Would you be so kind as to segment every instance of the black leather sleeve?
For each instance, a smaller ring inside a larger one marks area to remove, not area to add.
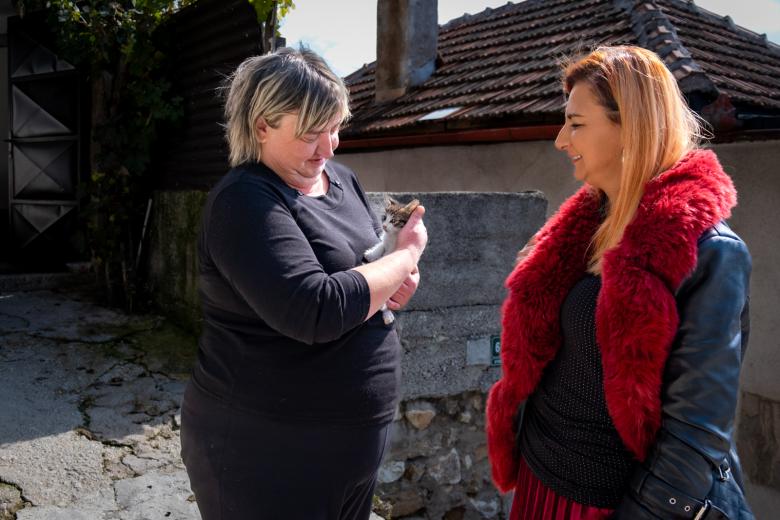
[[[706,231],[699,241],[697,267],[676,293],[680,323],[678,333],[666,364],[662,392],[662,426],[656,441],[644,463],[638,466],[623,500],[613,517],[619,519],[694,518],[696,501],[704,501],[712,487],[717,466],[727,457],[732,444],[743,344],[743,334],[747,335],[746,323],[751,259],[746,246],[724,223]]]

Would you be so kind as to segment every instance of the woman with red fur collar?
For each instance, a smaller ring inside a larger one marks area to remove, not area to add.
[[[736,202],[735,188],[711,151],[697,149],[701,129],[694,113],[688,108],[671,73],[655,53],[636,47],[603,47],[565,68],[564,88],[568,96],[565,122],[555,145],[572,159],[575,177],[585,183],[535,235],[506,283],[509,292],[503,308],[502,354],[503,376],[491,389],[487,406],[487,435],[493,478],[500,491],[516,490],[510,519],[539,518],[572,519],[596,518],[649,519],[753,518],[744,496],[733,432],[740,366],[748,334],[748,289],[751,261],[746,245],[724,224]]]

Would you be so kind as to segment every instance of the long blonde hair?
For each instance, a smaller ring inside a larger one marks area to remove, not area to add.
[[[612,121],[620,125],[623,150],[621,178],[617,197],[609,202],[607,216],[594,235],[590,248],[589,271],[600,274],[602,258],[605,252],[618,244],[636,211],[648,181],[671,167],[687,153],[697,147],[702,137],[702,121],[688,106],[673,75],[656,54],[641,47],[628,46],[598,47],[585,57],[571,63],[564,68],[563,81],[564,91],[568,95],[577,83],[584,82],[590,87]]]

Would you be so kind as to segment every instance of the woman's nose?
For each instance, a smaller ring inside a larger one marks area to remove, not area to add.
[[[564,125],[560,130],[555,140],[555,147],[560,151],[565,151],[568,145],[568,139],[566,135],[566,126]]]
[[[328,159],[334,156],[333,152],[335,148],[331,133],[326,131],[321,134],[318,139],[318,154]]]

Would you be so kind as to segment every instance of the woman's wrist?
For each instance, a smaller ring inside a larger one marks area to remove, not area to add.
[[[411,261],[411,265],[410,272],[416,267],[419,262],[422,252],[417,248],[413,246],[409,245],[402,249],[402,251],[405,251],[408,255]]]

